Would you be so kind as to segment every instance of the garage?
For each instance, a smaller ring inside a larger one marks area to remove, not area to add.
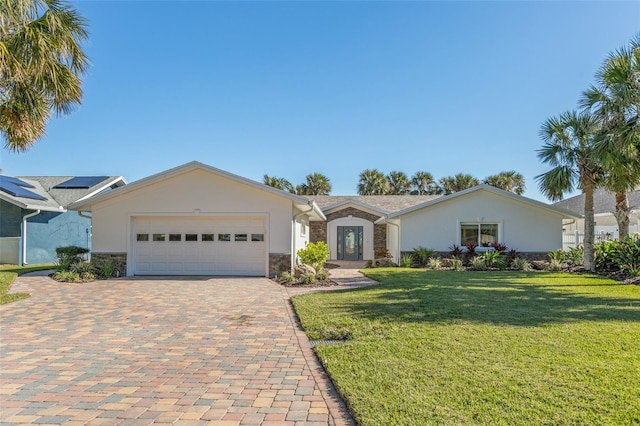
[[[246,276],[265,276],[267,272],[266,218],[262,216],[145,216],[132,218],[132,251],[134,275],[223,275]]]

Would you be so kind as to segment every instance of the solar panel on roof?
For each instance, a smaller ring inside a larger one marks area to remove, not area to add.
[[[4,181],[12,183],[19,186],[30,188],[34,188],[36,187],[31,184],[27,183],[17,178],[12,177],[8,176],[0,176],[0,184]]]
[[[25,187],[34,188],[34,186],[26,183],[18,179],[4,176],[0,176],[0,190],[10,195],[17,197],[33,199],[46,201],[47,198],[37,194],[24,188]]]
[[[74,177],[53,187],[53,189],[74,189],[89,188],[107,179],[109,176],[82,176],[78,177]]]

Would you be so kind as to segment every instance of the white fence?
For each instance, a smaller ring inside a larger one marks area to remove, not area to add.
[[[563,250],[567,250],[570,248],[574,248],[578,246],[583,244],[584,240],[584,234],[578,231],[563,233]],[[610,232],[600,231],[602,232],[596,232],[594,236],[594,242],[608,241],[616,238],[617,236]]]

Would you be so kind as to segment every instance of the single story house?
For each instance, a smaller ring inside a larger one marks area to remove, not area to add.
[[[55,250],[57,247],[74,245],[91,249],[91,222],[89,218],[78,215],[76,211],[68,211],[67,206],[72,203],[127,184],[122,176],[30,176],[20,177],[0,176],[0,263],[17,264],[38,264],[55,262],[57,258]]]
[[[297,262],[296,252],[310,241],[326,241],[330,248],[330,259],[374,259],[378,250],[389,250],[394,260],[419,245],[446,253],[452,245],[473,241],[483,247],[497,240],[532,256],[543,255],[562,246],[561,233],[563,219],[578,218],[571,212],[485,185],[481,185],[447,196],[303,196],[291,194],[195,161],[140,180],[120,188],[72,203],[69,207],[92,217],[93,235],[92,258],[114,258],[121,266],[121,273],[128,275],[239,275],[272,276],[291,269]]]
[[[596,241],[615,239],[619,237],[619,231],[617,221],[615,215],[615,194],[603,188],[599,188],[594,191],[594,207],[595,233]],[[584,194],[580,194],[555,203],[552,205],[575,213],[579,218],[574,220],[570,219],[565,221],[563,228],[563,234],[564,248],[573,247],[577,244],[581,244],[584,233]],[[629,235],[640,234],[640,188],[627,193],[630,211]]]

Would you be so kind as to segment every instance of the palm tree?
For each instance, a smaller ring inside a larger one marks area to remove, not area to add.
[[[295,194],[296,193],[296,189],[287,179],[283,178],[279,178],[274,176],[270,176],[266,174],[263,177],[263,183],[266,185]]]
[[[422,195],[426,194],[431,195],[437,195],[442,193],[441,189],[435,181],[432,174],[428,172],[418,171],[412,176],[411,180],[411,184],[414,189],[412,190],[411,194]]]
[[[359,174],[359,183],[357,189],[358,195],[384,195],[388,193],[389,185],[387,178],[383,173],[376,169],[366,169]]]
[[[387,177],[388,182],[389,186],[389,194],[396,195],[402,195],[410,193],[410,187],[411,183],[405,173],[401,171],[391,171]]]
[[[640,183],[640,34],[630,41],[629,47],[623,47],[609,55],[596,75],[596,84],[583,93],[580,104],[585,110],[592,112],[600,124],[601,130],[596,143],[596,148],[607,173],[604,184],[607,188],[615,193],[616,203],[616,215],[620,238],[628,237],[629,230],[629,209],[627,192],[634,190]]]
[[[595,188],[600,184],[602,177],[602,170],[594,148],[594,141],[597,130],[597,122],[593,116],[585,112],[579,114],[574,111],[568,111],[559,116],[547,119],[543,124],[540,131],[540,136],[545,142],[542,148],[538,150],[538,157],[542,162],[550,165],[552,169],[542,174],[536,176],[541,192],[553,201],[562,200],[564,192],[570,192],[578,188],[582,190],[585,199],[584,210],[585,222],[584,245],[584,268],[591,271],[595,270],[593,242],[594,238],[594,218],[593,195]]]
[[[483,183],[520,195],[521,195],[525,192],[526,188],[523,175],[515,171],[504,171],[494,175],[487,176],[484,180]]]
[[[449,176],[441,178],[439,182],[442,189],[445,195],[449,195],[449,194],[467,189],[477,185],[480,183],[476,178],[468,174],[459,173],[454,176]]]
[[[69,5],[62,0],[0,0],[0,130],[7,149],[17,152],[27,150],[39,139],[45,135],[46,125],[52,114],[68,114],[80,103],[82,98],[81,79],[88,67],[88,60],[80,45],[88,37],[85,20]]]
[[[298,195],[329,195],[332,189],[332,186],[328,177],[320,173],[313,173],[306,176],[306,183],[298,186]]]

